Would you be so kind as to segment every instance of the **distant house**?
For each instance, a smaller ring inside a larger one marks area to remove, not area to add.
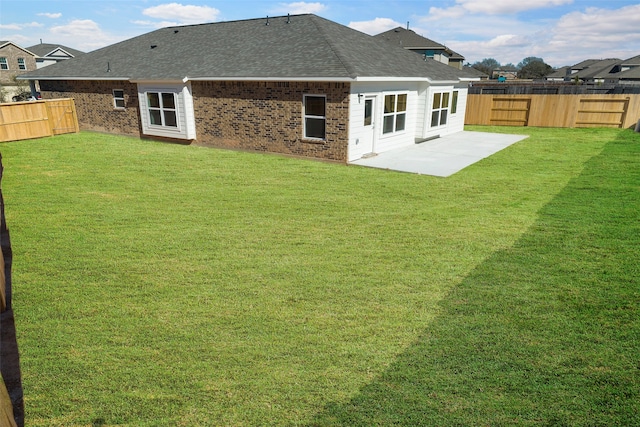
[[[640,55],[621,61],[610,69],[608,73],[603,73],[600,77],[601,81],[607,83],[612,83],[622,85],[640,85]]]
[[[14,77],[24,74],[30,71],[36,70],[36,55],[32,52],[19,46],[16,44],[9,41],[0,41],[0,84],[4,86],[15,84]]]
[[[570,81],[578,83],[594,83],[601,82],[600,79],[603,74],[608,74],[613,67],[620,62],[620,59],[614,58],[609,59],[603,59],[599,60],[593,59],[586,60],[572,66],[561,69],[565,73],[563,81]],[[559,70],[545,77],[548,80],[560,81],[562,71]]]
[[[517,79],[518,75],[518,71],[516,70],[510,70],[496,69],[492,71],[492,79],[496,79],[500,81],[513,80]]]
[[[72,59],[85,53],[62,45],[41,43],[27,48],[28,50],[36,55],[36,63],[38,69],[64,60]]]
[[[468,85],[478,77],[432,60],[427,61],[403,49],[389,46],[386,42],[315,15],[307,14],[164,28],[35,71],[22,78],[39,82],[43,98],[74,97],[81,129],[154,137],[227,148],[263,151],[349,162],[370,154],[410,145],[419,140],[463,131]]]
[[[426,58],[430,58],[461,70],[463,69],[464,57],[445,46],[439,43],[419,35],[410,29],[406,29],[399,27],[379,34],[374,37],[387,41],[392,44],[414,52],[419,54]]]
[[[489,75],[475,68],[469,66],[465,66],[464,65],[463,70],[477,77],[481,80],[487,80],[489,79]]]

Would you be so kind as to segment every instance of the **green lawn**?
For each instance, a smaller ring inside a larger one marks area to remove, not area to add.
[[[276,156],[176,145],[89,133],[1,144],[4,167],[3,191],[14,253],[14,304],[21,356],[28,426],[212,426],[216,425],[345,426],[477,426],[640,426],[640,135],[629,130],[505,128],[472,127],[476,130],[530,134],[529,138],[445,179]]]

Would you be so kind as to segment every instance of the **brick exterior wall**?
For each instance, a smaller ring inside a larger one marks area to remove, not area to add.
[[[41,80],[40,85],[40,91],[43,99],[68,98],[73,98],[75,102],[80,130],[89,130],[108,133],[137,136],[141,135],[138,100],[137,85],[124,81],[53,81]],[[114,88],[124,90],[126,109],[118,109],[114,108],[113,93]]]
[[[347,162],[350,83],[308,82],[233,82],[192,82],[192,89],[196,127],[196,143],[224,148],[269,152]],[[140,136],[141,132],[137,85],[126,82],[100,81],[39,81],[43,99],[62,98],[74,98],[81,129]],[[326,96],[326,141],[304,140],[303,135],[303,123],[302,108],[304,94],[318,94]],[[124,89],[126,110],[118,110],[113,107],[113,89]]]
[[[0,57],[6,58],[9,69],[7,70],[0,70],[0,84],[5,85],[14,85],[13,78],[18,75],[24,74],[30,71],[33,71],[37,69],[35,57],[21,49],[11,44],[9,44],[0,49]],[[18,64],[18,58],[24,58],[25,62],[26,70],[20,70]],[[28,91],[28,82],[24,81]]]
[[[346,83],[310,82],[255,82],[234,81],[230,82],[192,82],[198,143],[221,147],[271,152],[340,161],[347,161],[349,104],[350,85]],[[303,135],[303,94],[317,94],[326,95],[326,141],[304,140]]]

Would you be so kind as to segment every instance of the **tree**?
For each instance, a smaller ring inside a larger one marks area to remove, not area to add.
[[[518,78],[523,79],[538,79],[542,78],[552,72],[553,68],[549,65],[544,62],[541,58],[529,57],[531,58],[525,58],[519,65],[525,63],[520,69],[518,73]]]
[[[477,62],[472,65],[472,68],[476,69],[490,76],[491,76],[494,69],[500,68],[500,63],[493,58],[486,58],[481,61]]]
[[[533,62],[539,61],[540,62],[544,62],[544,60],[543,59],[539,57],[535,57],[531,56],[531,57],[524,58],[517,66],[518,69],[521,69],[529,64]]]

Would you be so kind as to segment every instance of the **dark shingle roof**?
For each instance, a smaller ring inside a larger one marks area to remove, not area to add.
[[[427,50],[428,49],[433,49],[446,51],[450,54],[452,58],[459,59],[464,59],[464,56],[435,41],[419,35],[412,30],[399,27],[398,27],[376,35],[374,37],[384,40],[393,44],[410,50],[419,49]]]
[[[84,54],[84,52],[65,46],[61,45],[42,43],[30,47],[26,49],[40,57],[44,57],[54,51],[58,49],[63,50],[74,57]]]
[[[143,80],[222,79],[319,79],[323,78],[341,80],[378,77],[427,78],[436,81],[448,81],[468,77],[464,72],[434,61],[425,61],[415,54],[399,48],[390,49],[387,44],[373,37],[315,15],[300,15],[164,28],[25,74],[29,79],[110,79]]]

